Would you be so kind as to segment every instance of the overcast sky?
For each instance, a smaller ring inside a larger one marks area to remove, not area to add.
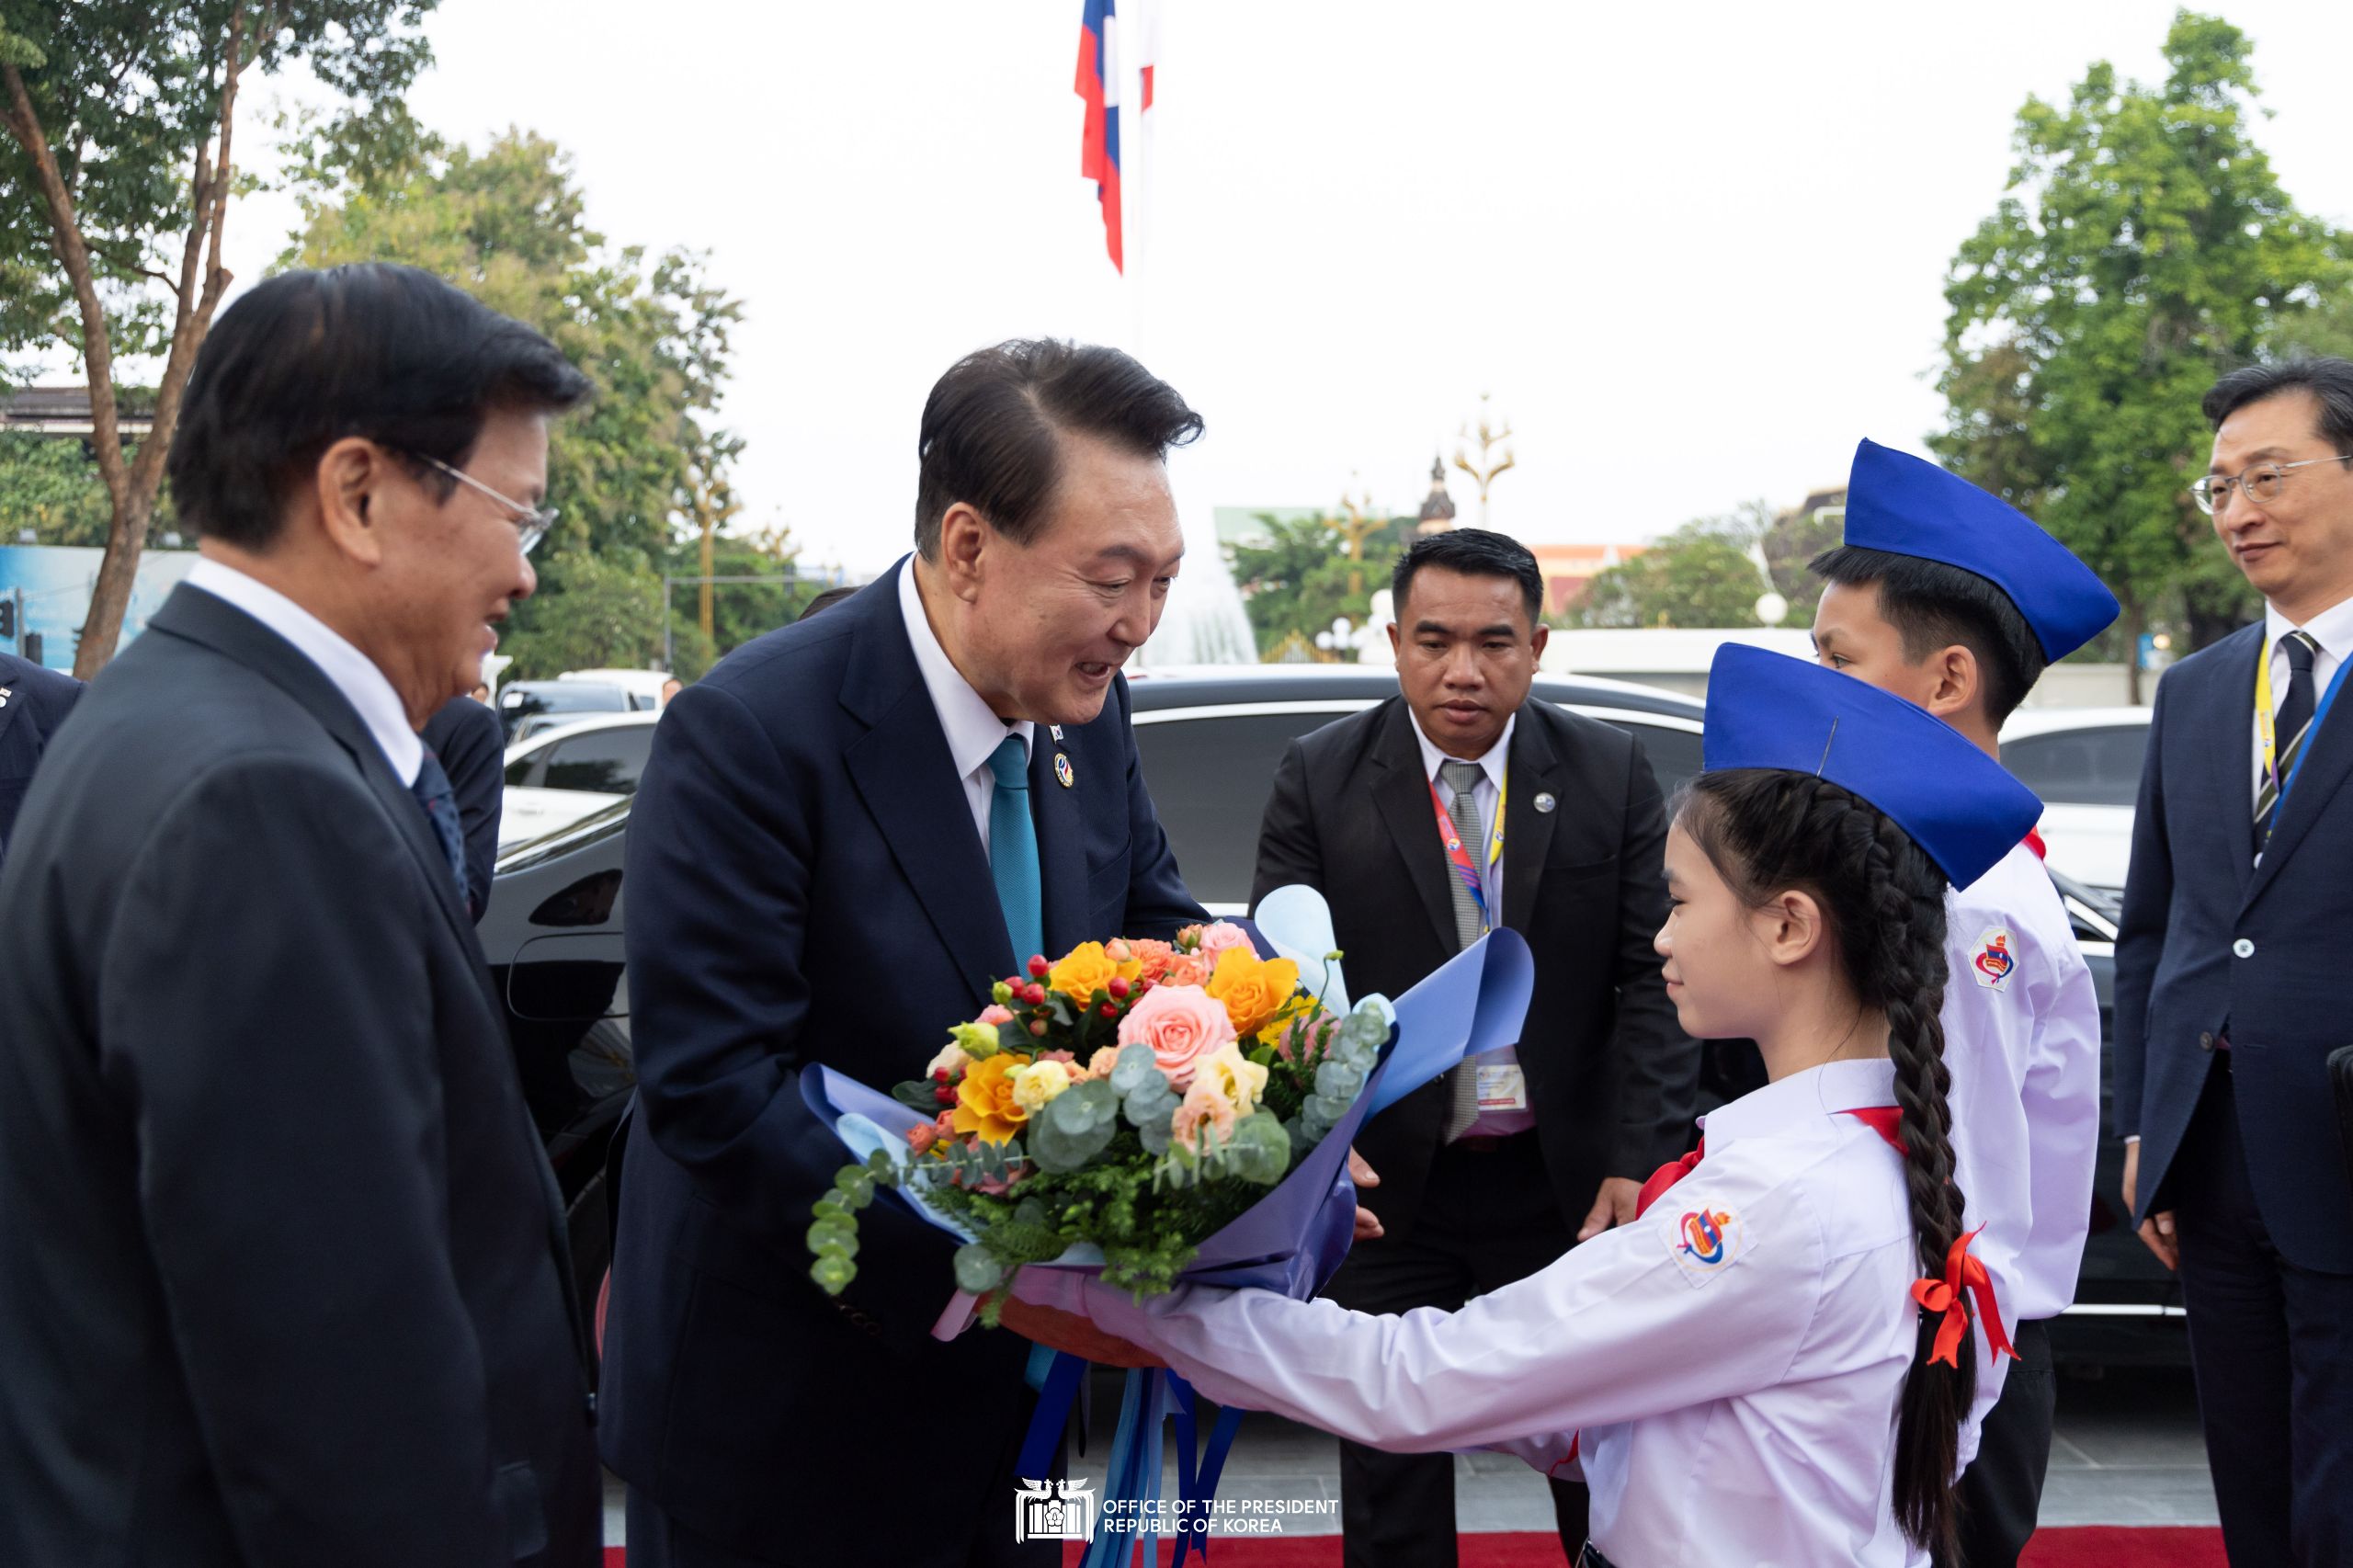
[[[2174,7],[2158,0],[1951,6],[1700,4],[1673,8],[1516,1],[1165,0],[1154,176],[1128,199],[1149,209],[1148,251],[1121,279],[1106,259],[1092,187],[1078,176],[1077,0],[902,0],[891,6],[696,0],[445,0],[428,27],[438,62],[412,93],[425,122],[466,140],[520,124],[571,150],[593,223],[615,242],[708,249],[714,277],[745,303],[724,420],[749,440],[739,475],[750,521],[789,523],[812,561],[873,572],[908,538],[918,414],[930,381],[961,351],[1010,335],[1065,335],[1127,346],[1204,413],[1210,432],[1171,472],[1190,528],[1217,506],[1315,505],[1366,487],[1383,506],[1409,511],[1484,391],[1513,425],[1518,467],[1495,483],[1494,523],[1528,540],[1639,540],[1756,496],[1784,505],[1842,477],[1858,436],[1918,450],[1941,406],[1932,388],[1949,256],[2003,192],[2015,114],[2029,93],[2060,97],[2095,58],[2149,80]],[[2353,223],[2346,102],[2353,6],[2241,0],[2227,14],[2253,35],[2269,120],[2258,133],[2288,190],[2306,210]],[[290,213],[258,199],[232,212],[231,265],[253,279],[282,245]]]

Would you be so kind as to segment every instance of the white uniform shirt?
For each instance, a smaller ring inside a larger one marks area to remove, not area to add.
[[[1025,758],[1033,744],[1034,723],[1026,720],[1009,723],[999,718],[952,663],[929,624],[915,583],[915,558],[911,555],[904,559],[897,588],[901,611],[918,668],[948,743],[951,761],[960,777],[985,859],[989,850],[989,817],[995,779],[989,760],[1008,734],[1023,741]]]
[[[2073,1301],[2088,1225],[2099,1125],[2100,1022],[2096,991],[2063,905],[2034,850],[2021,843],[1973,884],[1947,893],[1949,983],[1943,1009],[1957,1179],[1966,1198],[1969,1225],[1985,1227],[1975,1246],[1993,1275],[2006,1324],[2053,1317]]]
[[[1497,1447],[1555,1469],[1577,1433],[1597,1546],[1627,1568],[1756,1568],[1760,1564],[1912,1568],[1928,1560],[1902,1537],[1891,1506],[1900,1387],[1914,1364],[1919,1312],[1908,1292],[1920,1271],[1899,1153],[1848,1108],[1893,1105],[1893,1064],[1883,1060],[1838,1062],[1784,1078],[1709,1116],[1706,1158],[1639,1220],[1578,1246],[1536,1275],[1478,1298],[1462,1310],[1373,1316],[1264,1292],[1187,1288],[1138,1307],[1125,1292],[1051,1270],[1025,1269],[1016,1283],[1023,1298],[1087,1313],[1105,1328],[1151,1348],[1213,1400],[1296,1418],[1376,1447],[1404,1452]]]

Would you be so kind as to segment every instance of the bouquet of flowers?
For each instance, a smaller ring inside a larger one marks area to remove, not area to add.
[[[1001,1288],[1019,1266],[1050,1261],[1100,1266],[1105,1278],[1143,1296],[1169,1290],[1202,1244],[1251,1209],[1350,1114],[1392,1034],[1392,1008],[1376,997],[1341,1015],[1302,984],[1298,961],[1261,958],[1243,928],[1221,922],[1184,928],[1173,943],[1137,938],[1083,943],[1054,961],[1041,955],[992,988],[993,1002],[975,1020],[956,1024],[923,1079],[896,1085],[893,1099],[927,1118],[904,1126],[904,1150],[879,1147],[844,1170],[816,1207],[809,1236],[815,1282],[836,1294],[856,1276],[857,1213],[886,1185],[967,1239],[953,1259],[957,1286],[982,1300],[983,1321],[994,1323]]]

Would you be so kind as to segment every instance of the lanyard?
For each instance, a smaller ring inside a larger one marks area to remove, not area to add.
[[[1439,836],[1455,871],[1479,911],[1482,936],[1494,928],[1488,903],[1487,879],[1472,858],[1440,796],[1435,780],[1429,786]],[[1494,825],[1489,839],[1484,867],[1489,877],[1501,857],[1504,844],[1504,820],[1508,781],[1508,774],[1499,787]]]
[[[2273,822],[2279,821],[2285,799],[2312,750],[2321,724],[2336,698],[2353,660],[2341,661],[2307,724],[2305,743],[2283,779],[2277,766],[2275,722],[2268,671],[2274,645],[2267,641],[2258,664],[2255,703],[2264,776],[2273,781],[2277,793],[2272,814]]]

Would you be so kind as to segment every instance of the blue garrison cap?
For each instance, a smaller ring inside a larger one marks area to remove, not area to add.
[[[1846,505],[1845,544],[1939,562],[1985,577],[2005,592],[2034,631],[2048,659],[2054,661],[2084,645],[2116,619],[2120,610],[2117,599],[2089,568],[2025,515],[1987,492],[1930,462],[1863,439],[1853,460]]]
[[[1866,800],[1903,828],[1959,888],[1972,883],[2023,839],[2043,812],[2037,797],[1957,731],[1924,709],[1855,677],[1810,663],[1742,643],[1720,645],[1711,666],[1707,695],[1703,755],[1705,771],[1761,767],[1819,776]]]

